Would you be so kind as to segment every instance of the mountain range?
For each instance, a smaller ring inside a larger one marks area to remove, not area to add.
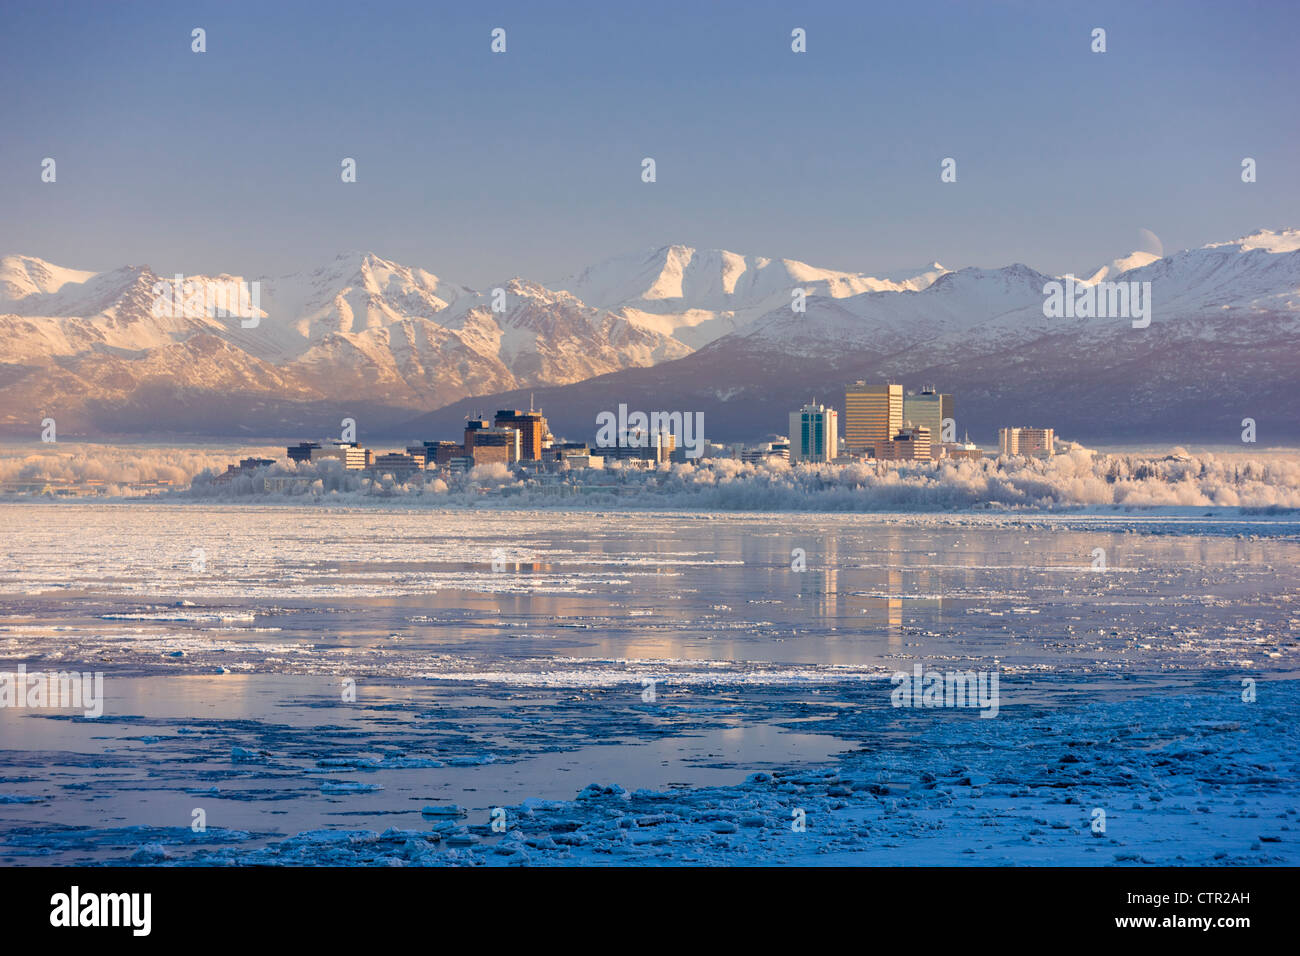
[[[813,398],[842,408],[844,383],[860,378],[935,386],[956,396],[957,427],[986,443],[1000,424],[1045,425],[1082,440],[1191,439],[1237,441],[1243,417],[1255,418],[1261,443],[1300,438],[1300,230],[1267,231],[1162,257],[1137,252],[1084,271],[1075,283],[1151,282],[1151,324],[1137,329],[1126,317],[1047,317],[1044,286],[1057,279],[1021,264],[951,271],[936,263],[883,275],[822,269],[804,263],[674,245],[610,259],[555,281],[537,282],[516,277],[479,291],[367,253],[347,253],[312,271],[257,279],[257,304],[232,317],[208,306],[160,311],[157,294],[172,278],[139,265],[98,273],[63,268],[26,255],[0,258],[0,430],[16,437],[34,437],[44,416],[57,419],[60,438],[163,437],[314,438],[337,433],[341,417],[356,418],[362,440],[456,438],[466,414],[534,403],[544,409],[557,436],[590,438],[597,412],[623,404],[646,410],[703,411],[710,440],[754,439],[782,431],[788,411]],[[184,277],[198,288],[227,288],[245,277],[217,274]],[[791,308],[795,289],[804,289],[806,310]]]

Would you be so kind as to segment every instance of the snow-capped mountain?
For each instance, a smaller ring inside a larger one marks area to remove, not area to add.
[[[36,258],[24,256],[10,256],[0,259],[0,306],[6,311],[13,311],[12,307],[24,301],[35,302],[37,297],[55,294],[66,285],[82,285],[96,273],[61,268]]]
[[[54,359],[70,358],[98,351],[144,353],[204,332],[221,336],[238,323],[216,319],[213,308],[156,309],[157,287],[173,283],[155,274],[147,267],[126,267],[99,274],[63,269],[29,257],[7,257],[0,260],[0,363],[43,365]],[[230,276],[193,276],[185,278],[203,290],[228,287],[243,280]]]
[[[410,268],[368,253],[343,253],[332,261],[312,271],[280,277],[261,277],[263,303],[274,338],[293,358],[302,355],[332,333],[360,334],[411,319],[430,319],[464,297],[476,295],[472,289],[450,283],[422,269]]]
[[[1154,254],[1142,251],[1135,251],[1127,256],[1116,258],[1105,264],[1088,271],[1084,275],[1077,277],[1079,281],[1092,284],[1108,280],[1113,281],[1120,275],[1133,269],[1142,267],[1161,258]]]
[[[1263,435],[1300,434],[1300,231],[1264,232],[1156,258],[1147,252],[1122,256],[1070,280],[1073,288],[1105,288],[1098,283],[1150,283],[1151,325],[1096,312],[1056,316],[1044,308],[1048,285],[1066,280],[1020,265],[951,271],[937,264],[877,275],[820,269],[800,262],[673,246],[609,259],[550,285],[514,278],[479,291],[368,253],[345,254],[312,271],[256,280],[260,295],[232,317],[199,294],[197,308],[158,309],[158,292],[173,280],[140,266],[91,274],[16,255],[0,262],[0,428],[27,435],[44,415],[55,415],[63,435],[154,429],[229,434],[326,433],[342,415],[366,415],[371,427],[430,437],[455,435],[465,412],[525,402],[533,392],[560,431],[586,438],[596,411],[627,401],[649,408],[701,410],[715,436],[746,438],[781,430],[787,411],[814,395],[835,405],[846,382],[861,377],[934,385],[958,395],[958,423],[976,433],[1016,419],[1086,438],[1210,432],[1231,441],[1230,425],[1253,416]],[[185,276],[200,294],[244,284],[242,276]],[[795,289],[806,293],[806,311],[791,308]]]
[[[995,440],[996,428],[1016,423],[1054,426],[1067,436],[1099,441],[1195,437],[1227,444],[1239,441],[1244,417],[1256,419],[1261,442],[1300,439],[1300,230],[1264,232],[1159,258],[1139,252],[1092,271],[1078,288],[1102,282],[1150,283],[1151,321],[1146,328],[1133,328],[1133,318],[1097,314],[1054,318],[1045,314],[1046,286],[1064,280],[1018,264],[998,269],[969,268],[941,274],[921,290],[866,291],[848,297],[811,296],[805,313],[794,313],[787,302],[686,358],[535,393],[558,433],[582,438],[591,434],[594,411],[628,403],[629,407],[702,410],[708,435],[722,440],[749,439],[783,431],[787,412],[813,397],[842,410],[844,385],[857,379],[900,382],[910,389],[929,383],[956,396],[957,424],[985,443]],[[461,404],[429,415],[412,427],[440,428],[466,411]],[[489,401],[508,404],[515,396],[507,394]]]
[[[59,409],[71,429],[104,421],[103,409],[130,404],[134,379],[141,390],[169,382],[183,390],[204,388],[192,375],[196,345],[201,352],[220,346],[232,356],[227,372],[212,377],[213,387],[236,387],[251,406],[368,402],[398,414],[437,407],[465,396],[529,386],[563,384],[625,368],[685,356],[691,350],[676,339],[589,306],[569,294],[520,279],[502,282],[498,298],[367,253],[344,254],[313,271],[249,281],[233,275],[184,276],[181,294],[174,279],[140,265],[97,273],[62,268],[28,256],[0,259],[0,361],[12,370],[0,383],[0,426],[25,427],[37,409]],[[246,297],[225,308],[234,288]],[[242,367],[248,378],[234,383],[229,376]]]
[[[862,274],[822,269],[794,260],[746,256],[723,250],[701,250],[674,244],[640,253],[612,258],[550,285],[569,291],[592,306],[610,311],[648,330],[674,337],[694,349],[746,326],[765,313],[790,304],[794,288],[804,289],[806,295],[843,298],[869,291],[899,291],[923,289],[946,271],[938,263],[885,280]]]

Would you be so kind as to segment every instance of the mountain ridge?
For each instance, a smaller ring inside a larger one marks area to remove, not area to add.
[[[556,407],[559,421],[579,426],[578,405],[595,401],[607,408],[620,391],[707,412],[722,435],[746,436],[780,429],[780,412],[809,388],[850,374],[931,382],[966,393],[973,428],[992,427],[995,403],[1034,401],[1069,427],[1044,378],[1090,396],[1097,380],[1111,382],[1101,408],[1209,387],[1214,362],[1225,398],[1247,405],[1250,389],[1232,381],[1233,368],[1257,380],[1279,408],[1295,408],[1296,331],[1300,305],[1300,229],[1266,230],[1157,258],[1149,252],[1118,257],[1075,282],[1151,282],[1155,320],[1145,340],[1127,322],[1100,317],[1051,319],[1043,312],[1044,284],[1059,279],[1025,265],[949,270],[936,263],[883,278],[815,267],[803,262],[673,245],[607,259],[552,284],[515,277],[483,292],[370,253],[345,253],[312,270],[260,280],[260,308],[244,322],[212,313],[157,316],[153,289],[172,280],[140,265],[96,273],[70,269],[25,255],[0,260],[0,429],[30,434],[37,410],[60,417],[61,435],[131,433],[148,428],[149,396],[172,395],[156,413],[180,429],[211,435],[221,421],[195,413],[189,426],[179,408],[203,408],[204,383],[185,363],[210,368],[209,405],[233,416],[224,433],[241,435],[267,428],[337,428],[338,409],[364,404],[380,431],[447,426],[471,404],[508,403],[508,396],[534,392]],[[245,281],[242,276],[186,276],[204,288]],[[1169,428],[1198,424],[1189,412],[1172,415]],[[795,288],[806,290],[806,312],[791,309]]]

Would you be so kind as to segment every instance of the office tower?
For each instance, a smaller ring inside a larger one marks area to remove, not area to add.
[[[838,456],[838,416],[835,410],[819,404],[810,404],[803,405],[800,410],[789,414],[790,452],[790,461],[828,462]]]
[[[474,460],[476,464],[495,462],[506,464],[512,464],[520,460],[521,450],[520,432],[517,428],[499,427],[466,430],[466,451]]]
[[[464,431],[463,449],[465,456],[472,456],[475,438],[478,432],[489,429],[491,427],[488,421],[480,416],[467,419]]]
[[[874,443],[890,440],[903,425],[903,386],[893,384],[870,384],[860,381],[846,388],[845,401],[845,443],[847,451],[854,454],[869,452],[874,453]]]
[[[497,410],[494,420],[494,425],[499,428],[506,427],[517,429],[520,433],[520,460],[541,461],[544,447],[550,437],[546,420],[540,411],[524,411],[515,409]]]
[[[931,440],[936,443],[942,440],[944,419],[955,419],[953,412],[954,405],[952,395],[938,393],[933,386],[925,386],[917,393],[905,395],[903,401],[903,425],[924,426],[930,430]]]

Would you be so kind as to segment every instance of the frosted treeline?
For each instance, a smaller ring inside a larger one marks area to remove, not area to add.
[[[400,498],[413,505],[652,507],[728,511],[764,510],[929,511],[976,508],[1064,508],[1085,506],[1300,508],[1300,453],[1187,453],[1177,448],[1168,456],[1141,454],[1095,454],[1079,448],[1047,459],[993,458],[914,464],[791,465],[778,461],[746,464],[734,459],[708,459],[644,472],[614,461],[605,470],[565,472],[558,477],[570,487],[546,488],[520,480],[501,464],[482,465],[463,476],[421,474],[405,481],[346,470],[331,460],[296,465],[283,457],[283,447],[174,448],[60,443],[0,448],[0,484],[47,481],[107,483],[108,495],[127,494],[134,483],[166,480],[182,491],[172,499],[366,501]],[[227,465],[246,457],[273,458],[278,463],[218,482]]]
[[[568,472],[560,477],[581,487],[581,493],[524,483],[501,465],[480,466],[465,476],[447,478],[418,475],[405,482],[344,471],[336,462],[276,465],[221,485],[210,472],[197,475],[189,495],[204,498],[348,499],[407,498],[411,503],[573,507],[578,504],[712,510],[835,510],[928,511],[985,507],[1020,508],[1062,508],[1086,506],[1300,508],[1300,455],[1174,454],[1169,456],[1099,455],[1077,449],[1048,459],[996,458],[917,464],[790,465],[784,462],[746,463],[731,459],[712,459],[642,472],[616,462],[603,471]],[[267,492],[266,477],[293,476],[283,489]]]
[[[0,483],[51,481],[77,483],[93,481],[107,482],[113,494],[113,486],[124,488],[134,483],[166,480],[181,488],[187,486],[195,476],[207,469],[223,471],[227,465],[246,457],[280,458],[284,453],[283,447],[171,448],[56,442],[55,443],[0,447]]]

